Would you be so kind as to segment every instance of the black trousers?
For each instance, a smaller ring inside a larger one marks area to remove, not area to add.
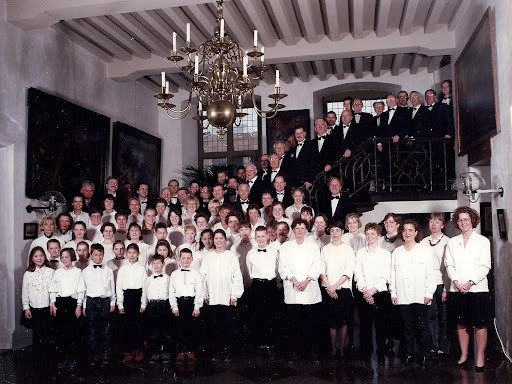
[[[214,338],[214,347],[217,352],[225,350],[229,352],[233,352],[234,340],[234,307],[225,305],[209,305],[212,322],[212,330]]]
[[[32,324],[33,328],[32,338],[33,360],[33,365],[36,370],[44,368],[47,366],[48,353],[50,337],[50,311],[49,307],[35,308],[30,307],[30,311],[32,316]]]
[[[146,327],[150,354],[156,354],[162,351],[162,353],[172,353],[172,340],[173,342],[171,323],[171,315],[170,305],[168,300],[149,300],[145,312]]]
[[[194,301],[195,297],[178,297],[177,301],[179,313],[179,317],[176,319],[177,325],[178,347],[178,351],[186,351],[193,352],[197,349],[199,332],[199,323],[198,318],[191,316],[194,309]]]
[[[142,291],[142,288],[138,289],[130,289],[124,290],[124,317],[126,336],[128,351],[142,350],[144,346],[144,340],[142,322],[142,316],[140,312]]]
[[[77,305],[77,300],[71,297],[56,297],[55,307],[57,308],[55,322],[56,334],[56,345],[58,353],[60,359],[70,357],[76,353],[77,345],[81,331],[80,325],[76,317],[75,312]]]
[[[110,346],[110,328],[111,324],[110,305],[110,297],[103,298],[99,297],[96,298],[88,297],[86,299],[86,321],[88,333],[88,347],[91,355],[106,354]]]
[[[288,304],[289,327],[290,331],[289,336],[290,343],[289,347],[291,351],[300,354],[318,349],[318,328],[319,318],[321,311],[321,303],[307,305],[303,304]]]
[[[253,279],[252,284],[249,302],[249,311],[251,318],[251,328],[255,342],[259,345],[266,346],[275,346],[277,341],[278,321],[277,316],[280,299],[275,279],[270,280],[262,279]]]
[[[404,323],[404,332],[406,353],[409,357],[414,355],[416,334],[417,334],[419,357],[423,358],[428,356],[430,345],[429,314],[430,306],[422,304],[414,303],[412,304],[399,306]]]
[[[391,307],[392,307],[390,293],[388,292],[378,292],[373,295],[374,300],[374,304],[370,304],[363,298],[360,307],[360,337],[361,351],[363,356],[371,356],[373,352],[372,329],[375,324],[377,350],[377,354],[384,354],[386,351],[386,341],[389,336],[389,326]]]

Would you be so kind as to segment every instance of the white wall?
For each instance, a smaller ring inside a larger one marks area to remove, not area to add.
[[[25,213],[24,208],[30,201],[25,198],[26,158],[26,91],[28,87],[35,87],[111,117],[112,122],[118,120],[157,135],[159,130],[158,117],[152,95],[146,88],[137,83],[117,83],[106,78],[106,64],[99,59],[51,29],[24,32],[5,22],[5,0],[0,0],[0,72],[1,76],[0,115],[2,122],[9,121],[8,127],[1,126],[3,133],[0,137],[0,168],[1,172],[0,193],[0,305],[0,348],[20,347],[29,341],[29,333],[17,325],[21,305],[20,301],[21,279],[25,268],[29,241],[24,241],[22,235],[23,223],[35,221],[37,215]]]
[[[493,218],[493,259],[495,274],[496,318],[498,330],[510,357],[512,353],[512,303],[510,299],[512,295],[512,283],[510,277],[512,273],[512,223],[511,212],[512,175],[509,168],[512,163],[512,153],[510,149],[512,145],[512,93],[510,85],[512,84],[512,60],[510,48],[510,42],[512,38],[512,3],[507,0],[480,0],[474,2],[456,31],[456,44],[458,51],[453,59],[454,63],[489,5],[493,8],[495,19],[495,31],[497,60],[496,61],[499,115],[498,122],[502,131],[491,140],[491,147],[492,155],[490,168],[483,171],[489,188],[504,187],[505,193],[503,198],[495,196],[488,197],[492,204]],[[501,240],[499,236],[496,209],[505,209],[508,241]],[[467,172],[467,156],[458,159],[458,170]]]

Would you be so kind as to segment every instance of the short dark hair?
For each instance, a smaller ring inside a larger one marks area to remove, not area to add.
[[[63,248],[60,252],[60,256],[61,254],[62,256],[63,252],[68,252],[70,256],[71,261],[76,261],[77,259],[76,253],[74,249],[69,247],[65,247],[67,248]]]
[[[90,252],[92,253],[94,250],[99,251],[104,254],[104,246],[101,244],[97,243],[93,243],[90,247]]]
[[[303,219],[299,217],[299,218],[294,219],[291,224],[291,228],[292,230],[296,228],[299,225],[303,224],[306,228],[308,227],[308,223]]]
[[[139,247],[138,245],[134,243],[130,243],[126,248],[126,251],[133,249],[134,250],[138,253],[140,253]]]
[[[366,233],[366,231],[370,230],[374,230],[380,236],[382,232],[382,226],[376,223],[367,223],[364,228],[364,232]]]

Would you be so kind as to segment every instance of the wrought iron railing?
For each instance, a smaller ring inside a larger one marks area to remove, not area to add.
[[[351,197],[363,196],[371,192],[421,191],[450,190],[454,172],[454,156],[453,139],[427,139],[405,138],[394,144],[392,139],[376,138],[370,138],[353,151],[350,157],[342,157],[333,164],[330,171],[324,171],[318,174],[312,187],[307,192],[313,205],[317,201],[318,193],[325,191],[327,180],[332,176],[340,177],[343,181],[345,193]]]

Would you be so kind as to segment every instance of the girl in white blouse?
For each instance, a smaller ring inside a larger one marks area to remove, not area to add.
[[[80,269],[73,266],[73,262],[77,260],[75,251],[71,248],[63,248],[60,253],[60,260],[62,267],[55,271],[49,288],[51,303],[50,311],[52,315],[56,317],[56,338],[57,350],[60,356],[60,361],[57,368],[65,368],[66,366],[72,368],[76,367],[76,363],[74,355],[76,351],[79,332],[79,325],[77,320],[82,314],[82,307],[85,291],[85,284]]]
[[[418,333],[419,355],[422,368],[426,368],[430,342],[430,336],[428,318],[429,306],[436,288],[433,260],[434,256],[432,250],[419,243],[421,237],[419,224],[413,220],[406,219],[403,223],[403,229],[402,233],[404,244],[393,251],[392,256],[390,287],[391,297],[393,305],[398,305],[404,324],[404,332],[406,356],[402,362],[403,366],[411,365],[415,348],[415,334]]]
[[[50,298],[48,290],[54,271],[49,265],[44,249],[40,246],[36,246],[29,252],[29,265],[23,277],[22,290],[22,302],[25,318],[32,321],[33,332],[32,336],[33,346],[33,362],[36,370],[43,369],[46,367],[45,361],[47,356],[50,332]]]

